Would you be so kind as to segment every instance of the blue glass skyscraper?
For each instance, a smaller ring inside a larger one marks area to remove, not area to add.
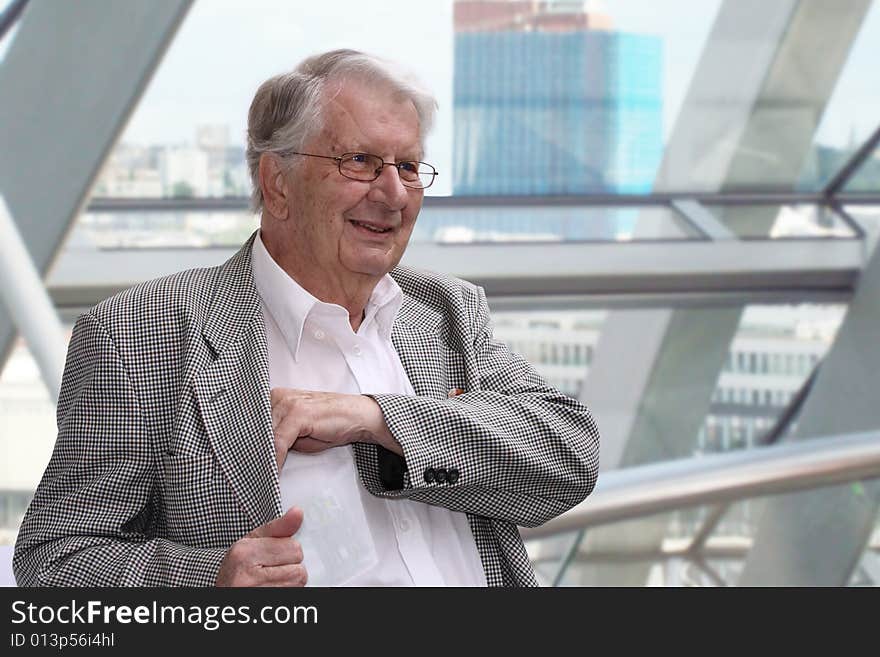
[[[609,193],[649,193],[662,155],[662,43],[658,37],[597,30],[547,31],[487,30],[455,33],[454,122],[454,195],[519,195]]]

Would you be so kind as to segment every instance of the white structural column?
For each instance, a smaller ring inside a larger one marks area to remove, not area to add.
[[[1,195],[0,197],[0,281],[4,282],[0,287],[0,298],[11,315],[14,322],[26,339],[53,401],[57,401],[65,358],[66,344],[63,327],[53,306],[46,287],[29,257],[28,251]]]
[[[0,193],[4,198],[37,270],[44,277],[69,228],[81,210],[94,179],[188,9],[192,0],[153,0],[149,2],[118,2],[114,0],[82,0],[75,2],[30,2],[22,15],[16,36],[0,66],[0,145]],[[0,313],[0,367],[5,360],[15,331],[8,315]],[[4,279],[3,285],[15,284]]]
[[[810,148],[812,138],[869,2],[849,2],[845,13],[835,4],[790,0],[768,3],[757,0],[727,0],[721,7],[668,144],[655,187],[657,191],[697,188],[703,191],[735,190],[758,178],[753,167],[763,152],[773,154],[774,183],[792,188]],[[602,438],[602,469],[610,469],[687,456],[693,450],[698,431],[710,407],[711,395],[741,316],[741,307],[691,310],[612,312],[606,321],[582,395],[596,414]],[[665,517],[588,531],[582,552],[622,549],[657,549],[666,533]],[[643,585],[647,580],[650,565],[579,566],[569,581],[582,584]],[[794,91],[788,80],[810,77],[809,85]],[[816,49],[815,29],[822,29],[822,49]],[[754,219],[767,227],[771,213]],[[789,115],[798,118],[788,126],[784,118]]]

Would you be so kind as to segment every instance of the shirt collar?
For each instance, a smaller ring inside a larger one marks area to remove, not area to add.
[[[365,310],[365,318],[362,326],[366,329],[371,321],[375,321],[380,334],[384,340],[390,339],[394,321],[403,302],[403,293],[397,282],[387,273],[379,280],[372,293]]]
[[[320,301],[301,286],[278,265],[267,251],[258,232],[252,246],[252,271],[255,285],[265,305],[287,342],[294,360],[298,360],[298,353],[304,326],[308,317],[317,306],[324,308],[341,308],[336,305]],[[371,322],[375,322],[380,336],[386,340],[390,339],[394,321],[403,302],[403,291],[388,273],[378,281],[365,308],[365,316],[358,333],[368,328]]]

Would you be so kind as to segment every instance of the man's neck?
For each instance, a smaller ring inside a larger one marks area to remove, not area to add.
[[[375,288],[381,278],[367,275],[354,275],[342,277],[336,273],[322,270],[314,264],[309,262],[307,257],[293,256],[282,253],[273,253],[272,246],[263,241],[266,250],[279,267],[301,287],[321,302],[338,305],[348,310],[349,320],[353,331],[357,331],[365,317],[365,310]]]
[[[339,305],[347,310],[353,331],[356,331],[364,319],[366,306],[378,281],[372,278],[362,280],[353,280],[339,281],[327,276],[309,276],[307,272],[299,271],[292,267],[282,266],[286,273],[304,289],[321,302]]]

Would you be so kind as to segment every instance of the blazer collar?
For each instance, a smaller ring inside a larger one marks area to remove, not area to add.
[[[228,346],[236,341],[242,331],[252,323],[256,316],[261,314],[260,298],[254,283],[251,264],[251,250],[257,232],[256,230],[238,252],[221,266],[218,274],[214,296],[211,302],[202,332],[204,338],[216,355],[221,354]]]

